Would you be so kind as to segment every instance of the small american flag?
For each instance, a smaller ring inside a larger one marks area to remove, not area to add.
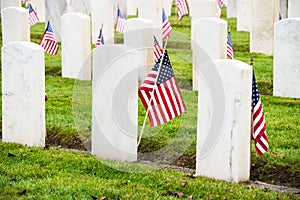
[[[29,22],[30,26],[32,26],[40,21],[39,20],[39,19],[36,12],[33,8],[31,4],[28,4],[29,14]]]
[[[266,134],[266,123],[264,115],[264,113],[257,86],[256,81],[256,79],[253,71],[252,93],[252,138],[255,142],[256,151],[260,156],[265,153],[268,149],[269,148],[267,135]]]
[[[104,37],[102,32],[102,28],[101,27],[99,35],[96,42],[95,47],[96,47],[100,46],[104,44]]]
[[[185,15],[189,13],[188,6],[186,0],[176,0],[176,4],[178,11],[178,18],[180,21],[183,17]]]
[[[126,20],[124,16],[122,14],[120,8],[118,8],[117,20],[116,25],[116,31],[123,33],[124,31],[124,25]]]
[[[141,100],[147,111],[150,105],[148,115],[150,122],[150,126],[157,126],[165,123],[169,121],[183,113],[186,109],[181,93],[177,84],[168,55],[166,50],[164,54],[156,63],[144,81],[139,89],[138,93]],[[161,58],[163,59],[160,71],[159,72]]]
[[[170,23],[164,10],[164,8],[162,8],[162,22],[163,22],[162,26],[163,36],[163,40],[167,40],[165,39],[169,38],[171,31],[172,33],[172,28]]]
[[[229,31],[228,33],[227,40],[227,58],[232,59],[234,59],[234,54],[233,50],[232,45],[231,35]]]
[[[222,0],[217,0],[219,6],[222,7],[227,7],[224,1]]]
[[[154,62],[156,63],[162,55],[163,53],[162,49],[157,40],[155,36],[154,37]]]
[[[57,54],[58,50],[58,44],[56,40],[55,36],[50,24],[50,22],[49,20],[46,29],[42,38],[40,42],[40,46],[42,46],[46,52],[53,55]]]

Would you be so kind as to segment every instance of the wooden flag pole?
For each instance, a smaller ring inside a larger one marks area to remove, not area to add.
[[[147,104],[147,108],[143,123],[139,136],[137,146],[138,147],[140,143],[144,130],[148,114],[149,114],[151,104],[153,100],[155,90],[157,89],[157,84],[156,84],[158,79],[159,73],[160,75],[162,63],[166,49],[168,39],[167,39],[164,44],[163,48],[163,52],[160,62],[158,69],[158,73],[155,79],[154,87],[152,93],[151,92],[151,97],[149,103]]]

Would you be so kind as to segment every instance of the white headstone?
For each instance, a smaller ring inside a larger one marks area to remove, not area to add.
[[[90,15],[91,11],[91,0],[71,0],[71,8],[73,12],[78,12],[83,13],[87,15]]]
[[[288,18],[300,18],[300,1],[298,0],[288,0]]]
[[[46,18],[46,20],[50,20],[51,24],[51,26],[55,35],[57,41],[61,41],[61,26],[60,19],[61,21],[61,16],[66,12],[67,4],[65,0],[45,0]],[[45,28],[47,25],[47,23],[45,23]]]
[[[238,0],[237,5],[237,31],[250,31],[251,25],[251,0]]]
[[[61,17],[62,49],[62,76],[65,77],[74,78],[82,80],[91,80],[91,58],[90,56],[91,52],[90,29],[90,18],[87,14],[72,12],[65,14]]]
[[[226,46],[227,42],[227,23],[225,20],[218,18],[204,18],[196,20],[192,23],[193,29],[193,38],[192,42],[193,50],[193,90],[198,90],[198,80],[197,71],[199,71],[199,66],[203,63],[213,60],[220,59],[225,59],[227,54]]]
[[[287,17],[287,0],[280,0],[280,14],[282,18],[283,19]]]
[[[140,82],[144,80],[152,68],[154,64],[153,57],[153,36],[155,31],[153,27],[154,27],[154,25],[153,21],[147,19],[139,18],[133,18],[127,20],[124,27],[124,44],[129,46],[135,49],[139,52],[140,52],[141,60],[142,60],[141,67],[139,71],[139,80]]]
[[[250,52],[261,53],[271,55],[273,54],[274,42],[274,23],[279,20],[279,0],[263,0],[265,1],[257,0],[252,0],[252,11],[251,16],[252,14],[250,37]]]
[[[111,0],[100,0],[102,1],[96,0],[91,0],[91,8],[92,28],[92,43],[95,44],[99,35],[101,28],[103,24],[103,28],[102,32],[104,37],[105,43],[106,44],[113,44],[114,42],[114,26],[116,18],[116,16],[114,16],[113,5],[113,1]]]
[[[231,182],[240,182],[249,181],[250,173],[250,154],[251,106],[252,84],[252,70],[250,66],[240,61],[234,60],[218,60],[206,63],[201,67],[199,83],[198,106],[197,144],[196,151],[197,151],[196,164],[196,175],[200,175]]]
[[[237,18],[237,8],[238,0],[228,0],[227,7],[227,18]]]
[[[44,50],[39,45],[29,42],[12,42],[2,46],[2,137],[2,141],[7,142],[15,142],[30,146],[44,146],[46,133],[45,124],[45,79]]]
[[[300,18],[293,18],[289,19],[285,19],[275,23],[274,53],[274,66],[273,87],[274,95],[277,96],[287,97],[300,98],[300,50]]]
[[[217,17],[217,1],[215,0],[191,0],[191,7],[193,11],[192,16],[192,21],[194,21],[201,18],[210,17]]]
[[[163,0],[163,6],[167,16],[171,16],[171,13],[173,0]]]
[[[137,9],[136,0],[127,0],[127,14],[130,15],[136,15],[137,13]]]
[[[46,21],[45,18],[45,0],[30,0],[30,2],[33,7],[36,11],[40,22],[44,22]]]
[[[4,9],[3,9],[1,13],[2,29],[2,43],[3,45],[9,43],[7,42],[22,41],[30,41],[30,33],[29,18],[29,14],[27,9],[20,7],[8,7]]]
[[[92,139],[92,154],[98,157],[106,159],[124,161],[137,161],[137,137],[138,99],[137,94],[138,82],[137,71],[138,65],[136,62],[136,52],[132,51],[132,49],[122,44],[118,44],[114,45],[103,45],[93,50],[93,104],[92,108],[93,112]]]
[[[162,4],[161,0],[139,0],[138,17],[148,19],[154,22],[154,27],[156,30],[155,36],[156,36],[158,41],[161,43],[162,43]]]
[[[8,7],[21,7],[21,0],[1,0],[1,10]]]

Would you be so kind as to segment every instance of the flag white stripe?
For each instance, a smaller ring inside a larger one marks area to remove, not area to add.
[[[171,83],[171,81],[168,81],[167,84],[170,89],[170,90],[172,101],[175,106],[176,112],[176,116],[180,115],[180,112],[176,98],[174,95],[173,90],[170,88],[172,88]]]

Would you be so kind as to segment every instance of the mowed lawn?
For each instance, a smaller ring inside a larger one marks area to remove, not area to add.
[[[0,165],[0,199],[95,199],[105,196],[109,199],[174,199],[184,194],[186,198],[191,195],[196,199],[276,199],[297,199],[298,196],[257,189],[244,184],[233,184],[202,177],[192,178],[185,173],[164,169],[157,169],[140,165],[134,165],[100,160],[92,156],[54,148],[58,146],[83,150],[90,150],[92,120],[91,115],[91,81],[80,81],[61,77],[61,47],[57,56],[45,54],[46,72],[46,91],[49,99],[46,103],[46,124],[47,134],[46,143],[49,148],[29,148],[14,144],[0,143],[0,156],[2,161]],[[255,72],[267,121],[267,132],[270,148],[268,152],[262,157],[258,156],[252,142],[251,173],[251,179],[281,185],[300,188],[299,182],[300,178],[300,123],[300,99],[273,97],[272,85],[273,75],[273,56],[253,53]],[[183,115],[160,127],[150,128],[148,122],[139,149],[139,159],[191,168],[195,168],[197,117],[197,92],[191,91],[192,81],[192,53],[190,49],[190,17],[184,17],[182,21],[178,21],[174,9],[173,14],[169,19],[173,27],[173,32],[168,43],[168,49],[171,62],[185,102],[187,106],[187,110]],[[249,51],[249,33],[236,31],[236,19],[226,19],[232,35],[233,47],[236,59],[249,63],[251,55]],[[43,22],[31,27],[31,42],[39,43],[45,28]],[[141,126],[145,115],[145,110],[139,101],[139,126]],[[116,41],[122,41],[122,34],[116,33]],[[144,172],[145,167],[148,171]]]

